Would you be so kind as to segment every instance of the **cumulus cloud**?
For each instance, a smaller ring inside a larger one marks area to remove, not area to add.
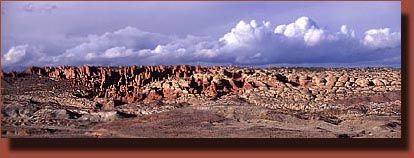
[[[401,33],[399,32],[390,32],[392,31],[388,28],[385,28],[381,29],[372,29],[365,32],[365,35],[362,42],[365,46],[373,48],[392,48],[396,47],[400,45],[401,35]]]
[[[167,44],[175,40],[173,39],[175,38],[164,35],[155,33],[145,32],[133,27],[128,26],[122,29],[112,32],[107,32],[101,35],[89,35],[84,42],[80,44],[73,48],[68,49],[62,54],[56,57],[54,57],[54,61],[63,61],[67,64],[81,64],[85,62],[98,63],[101,61],[106,61],[113,58],[134,57],[140,57],[151,49],[155,48],[159,45]]]
[[[307,17],[300,17],[295,22],[285,25],[287,24],[280,25],[275,28],[274,32],[277,34],[282,34],[287,37],[293,38],[294,37],[303,37],[303,36],[308,30],[313,29],[311,30],[319,29],[319,28],[316,23],[311,19]]]
[[[240,21],[227,33],[219,38],[192,36],[181,38],[143,31],[130,26],[111,32],[107,32],[100,35],[90,35],[86,37],[83,43],[68,49],[59,56],[46,56],[38,51],[27,51],[28,46],[24,45],[13,47],[3,56],[3,65],[24,64],[30,53],[34,54],[43,58],[34,58],[34,63],[43,64],[67,64],[71,65],[86,64],[115,65],[150,64],[184,64],[201,62],[205,63],[220,64],[224,63],[250,65],[285,64],[299,64],[326,65],[326,63],[339,64],[370,64],[374,63],[378,65],[400,64],[401,54],[401,32],[392,32],[389,28],[368,30],[359,39],[353,29],[346,25],[342,25],[338,30],[329,30],[319,27],[315,21],[308,17],[301,17],[291,23],[274,26],[269,22],[265,21],[259,22],[252,20],[250,22]]]
[[[353,38],[355,37],[355,31],[351,29],[349,29],[347,25],[342,25],[340,29],[340,33],[346,36],[349,36]]]
[[[2,57],[2,65],[9,66],[24,66],[36,64],[40,63],[45,65],[44,61],[47,61],[45,53],[41,53],[41,48],[35,47],[36,46],[31,46],[27,44],[25,44],[21,45],[15,46],[9,49]]]
[[[301,40],[303,39],[305,45],[310,46],[315,46],[325,40],[336,40],[341,37],[339,37],[334,34],[332,34],[327,30],[321,29],[317,24],[315,21],[308,17],[303,17],[298,18],[296,21],[292,22],[294,23],[280,25],[275,28],[274,33],[278,34],[290,39]],[[340,32],[335,33],[337,34],[341,34],[347,36],[352,37],[356,36],[353,34],[355,34],[353,30],[348,28],[346,25],[342,25],[341,29],[340,27]]]
[[[363,40],[357,38],[354,30],[345,25],[341,26],[338,31],[332,31],[320,28],[316,22],[308,17],[301,17],[291,23],[279,25],[275,27],[271,31],[272,26],[268,23],[259,24],[254,21],[247,23],[242,21],[238,24],[228,33],[220,39],[226,41],[224,46],[219,49],[220,59],[227,59],[229,63],[244,64],[275,64],[284,63],[291,64],[314,63],[348,63],[375,62],[390,61],[392,58],[395,63],[399,63],[400,53],[400,32],[392,32],[388,29],[375,29],[367,31]],[[230,47],[232,50],[225,49]],[[378,48],[374,50],[371,48]]]
[[[226,34],[221,38],[218,40],[226,42],[227,46],[234,47],[249,46],[256,43],[260,43],[264,41],[261,41],[267,38],[265,37],[271,35],[270,28],[270,22],[262,22],[262,24],[258,24],[255,20],[253,20],[249,23],[247,23],[243,21],[240,21],[230,32]]]
[[[26,56],[26,52],[28,45],[21,45],[19,46],[13,47],[4,55],[3,59],[3,63],[8,64],[14,64],[22,61]]]

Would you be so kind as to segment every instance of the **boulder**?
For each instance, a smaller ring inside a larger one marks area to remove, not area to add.
[[[367,87],[369,83],[369,81],[367,79],[363,78],[358,78],[358,80],[357,78],[355,82],[358,86],[363,87]]]

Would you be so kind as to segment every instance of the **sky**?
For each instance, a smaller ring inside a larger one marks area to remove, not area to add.
[[[134,65],[175,64],[240,65],[256,66],[271,65],[306,66],[324,66],[328,67],[347,66],[401,66],[401,17],[400,2],[352,2],[1,2],[1,64],[4,70],[17,69],[31,65],[42,66],[65,65]]]

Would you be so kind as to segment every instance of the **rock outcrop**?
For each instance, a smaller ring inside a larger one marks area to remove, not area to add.
[[[268,68],[264,69],[242,68],[233,66],[223,67],[213,66],[213,67],[181,65],[167,66],[162,65],[156,66],[134,66],[102,67],[82,65],[77,67],[73,66],[41,67],[32,66],[26,69],[23,74],[14,72],[5,75],[17,77],[27,75],[36,75],[41,78],[46,77],[55,80],[67,80],[71,82],[72,86],[82,86],[87,88],[87,92],[84,90],[83,94],[76,94],[80,97],[89,98],[102,98],[107,101],[112,100],[115,105],[134,103],[143,101],[148,102],[160,100],[175,100],[187,96],[198,96],[216,99],[229,94],[239,95],[243,97],[255,95],[263,93],[263,96],[270,97],[276,99],[290,99],[295,102],[330,101],[343,97],[348,94],[353,95],[365,93],[380,92],[397,91],[401,89],[400,70],[389,68],[352,68],[339,70],[326,68],[317,71],[307,68]],[[113,103],[101,103],[105,109],[113,107],[107,105]],[[253,99],[247,97],[248,101]]]

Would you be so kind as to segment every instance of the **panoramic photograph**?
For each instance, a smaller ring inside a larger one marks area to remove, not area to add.
[[[401,2],[355,2],[214,2],[210,1],[150,2],[53,2],[20,1],[16,2],[1,2],[1,137],[14,138],[401,138]]]

